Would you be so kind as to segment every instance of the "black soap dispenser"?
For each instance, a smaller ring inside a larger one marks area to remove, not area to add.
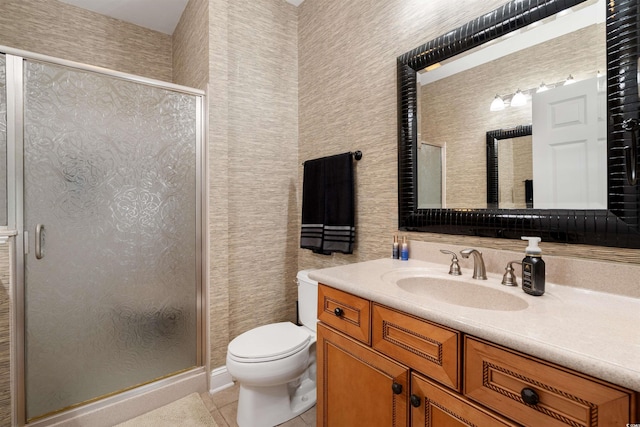
[[[543,295],[545,291],[545,264],[541,256],[541,250],[537,244],[541,241],[541,237],[521,237],[522,240],[528,240],[529,243],[525,251],[525,257],[522,262],[522,287],[523,291],[530,295],[539,296]]]

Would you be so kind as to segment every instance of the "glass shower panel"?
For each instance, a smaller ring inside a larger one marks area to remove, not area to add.
[[[34,61],[24,62],[24,123],[25,229],[29,234],[29,253],[25,257],[26,364],[27,419],[31,419],[139,385],[197,365],[197,271],[196,178],[196,97],[103,75]]]
[[[7,226],[7,107],[6,84],[6,58],[4,54],[0,54],[0,226]]]

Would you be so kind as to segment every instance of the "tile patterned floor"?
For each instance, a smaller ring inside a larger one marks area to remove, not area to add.
[[[201,397],[206,406],[209,410],[219,427],[237,427],[236,416],[239,387],[236,383],[234,386],[213,394],[206,392],[202,393]],[[282,427],[305,427],[316,426],[316,408],[315,406],[299,416],[280,425]]]

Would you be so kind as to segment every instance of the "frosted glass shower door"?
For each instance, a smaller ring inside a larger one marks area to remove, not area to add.
[[[195,366],[198,362],[197,335],[198,244],[197,207],[197,96],[67,67],[27,60],[24,64],[24,227],[28,234],[28,253],[25,257],[26,389],[27,420],[106,396]]]

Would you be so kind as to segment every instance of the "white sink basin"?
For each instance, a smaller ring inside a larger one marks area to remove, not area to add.
[[[487,310],[506,311],[517,311],[526,309],[528,305],[526,300],[511,292],[517,290],[513,288],[503,290],[497,287],[502,285],[494,280],[484,281],[467,278],[451,276],[426,269],[408,269],[400,271],[393,271],[383,275],[383,279],[394,284],[399,288],[414,295],[429,297],[450,304]]]

